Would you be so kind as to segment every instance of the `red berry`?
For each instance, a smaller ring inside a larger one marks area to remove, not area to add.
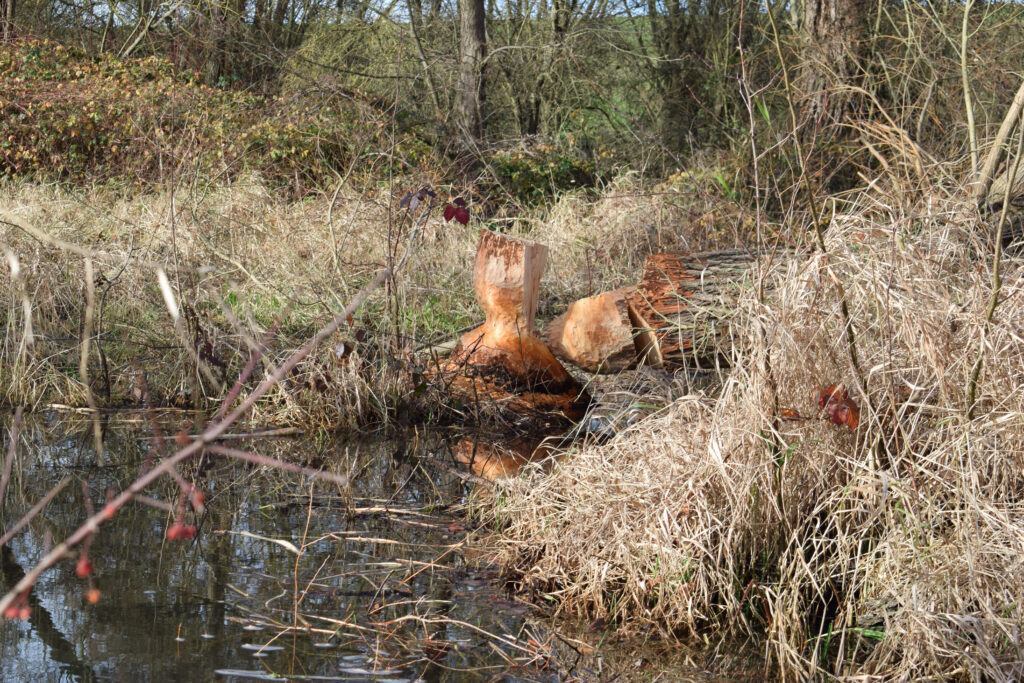
[[[102,517],[104,521],[109,521],[116,515],[117,509],[113,504],[109,503],[104,506],[102,513]]]
[[[94,588],[88,590],[86,594],[86,600],[91,604],[97,604],[101,598],[102,594],[98,589]]]
[[[19,608],[17,617],[22,620],[26,620],[30,618],[31,612],[31,608],[26,605]]]
[[[170,540],[190,540],[196,537],[197,531],[195,525],[186,525],[180,521],[175,523],[167,530],[166,537]]]
[[[76,575],[80,578],[86,578],[92,573],[92,565],[86,556],[82,556],[78,561],[75,568]]]
[[[19,617],[19,612],[20,610],[18,606],[13,604],[7,606],[4,610],[3,614],[4,618],[9,619],[15,619]]]

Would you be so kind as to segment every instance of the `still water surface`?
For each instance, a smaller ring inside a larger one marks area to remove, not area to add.
[[[96,535],[89,554],[94,567],[91,584],[103,593],[95,606],[85,599],[91,583],[75,576],[72,559],[46,573],[33,590],[29,620],[0,622],[0,678],[4,681],[49,681],[440,680],[558,680],[556,671],[538,667],[536,643],[551,638],[526,604],[512,601],[497,588],[492,569],[467,563],[474,534],[451,508],[467,493],[460,479],[417,458],[416,449],[389,442],[339,442],[331,440],[264,439],[230,444],[267,455],[348,474],[350,489],[221,458],[188,465],[180,473],[207,493],[207,509],[194,542],[172,542],[165,539],[169,511],[132,503]],[[136,477],[146,458],[161,452],[144,420],[110,419],[104,426],[104,466],[99,466],[89,421],[70,422],[52,415],[27,419],[22,429],[13,476],[0,524],[6,529],[62,478],[69,475],[72,483],[3,551],[0,588],[5,591],[42,557],[46,548],[65,537],[94,509]],[[167,480],[148,493],[158,500],[174,502],[177,489]],[[185,418],[163,422],[163,433],[174,434]],[[4,445],[10,416],[3,416]]]
[[[206,513],[193,520],[200,530],[195,541],[167,541],[173,511],[135,502],[124,509],[95,536],[88,554],[94,568],[89,579],[77,578],[71,558],[44,574],[31,594],[29,620],[0,621],[0,681],[502,681],[705,681],[761,680],[757,653],[718,647],[686,651],[677,643],[641,646],[619,644],[590,625],[558,624],[502,591],[495,570],[480,561],[481,536],[458,510],[470,489],[418,439],[344,441],[323,437],[295,439],[265,438],[230,441],[232,447],[348,476],[349,488],[217,456],[188,463],[178,473],[207,495]],[[20,432],[12,478],[0,514],[0,536],[61,479],[69,483],[33,522],[0,551],[0,591],[6,592],[52,545],[68,536],[91,512],[134,480],[147,462],[173,450],[153,437],[181,431],[188,415],[163,415],[155,428],[144,415],[121,415],[103,419],[101,456],[94,446],[94,423],[55,415],[28,416]],[[145,493],[165,505],[176,502],[179,488],[167,478]],[[5,452],[11,415],[0,413],[0,435]],[[102,591],[97,605],[86,600],[89,589]]]

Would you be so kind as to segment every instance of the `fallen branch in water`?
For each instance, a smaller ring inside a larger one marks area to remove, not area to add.
[[[74,548],[94,534],[104,522],[111,520],[122,507],[163,475],[171,475],[178,464],[203,452],[253,407],[258,400],[280,381],[321,343],[332,334],[363,304],[370,294],[393,274],[393,268],[385,267],[355,296],[345,309],[311,339],[266,377],[237,407],[221,420],[212,422],[190,443],[142,474],[127,488],[111,500],[98,512],[92,515],[68,537],[49,552],[12,587],[0,600],[0,614],[9,614],[9,608],[26,599],[29,591],[43,572],[71,554]],[[273,466],[287,469],[288,463],[276,461]]]

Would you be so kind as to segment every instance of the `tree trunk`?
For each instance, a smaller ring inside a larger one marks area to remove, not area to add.
[[[860,59],[867,28],[867,0],[804,0],[802,20],[805,40],[804,65],[799,84],[804,100],[804,112],[811,121],[827,123],[838,123],[849,109],[852,101],[851,94],[842,90],[842,86],[854,82],[860,69]],[[812,126],[808,130],[812,136],[818,126]]]
[[[693,85],[692,76],[687,74],[688,46],[692,44],[690,37],[693,26],[685,6],[678,0],[667,0],[663,5],[655,0],[648,0],[648,10],[652,26],[652,40],[658,54],[654,67],[663,102],[660,124],[660,139],[668,150],[678,152],[684,149],[690,122],[693,117],[692,106],[693,99],[688,88]]]
[[[417,30],[421,27],[423,20],[423,7],[422,0],[407,0],[407,8],[409,15],[411,25]]]
[[[485,16],[484,0],[459,0],[460,26],[460,49],[459,94],[457,105],[457,121],[460,136],[468,148],[482,140],[484,131],[485,93],[484,60],[486,55]]]
[[[627,300],[641,362],[657,367],[687,365],[699,366],[729,353],[724,344],[728,322],[742,289],[751,285],[754,256],[744,249],[693,254],[661,253],[647,257],[641,281]]]
[[[0,0],[0,26],[2,26],[2,38],[5,43],[13,39],[13,33],[14,29],[13,25],[16,0]]]

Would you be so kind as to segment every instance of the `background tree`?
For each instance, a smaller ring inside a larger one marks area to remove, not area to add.
[[[5,42],[10,40],[13,36],[13,26],[15,6],[16,0],[0,0],[0,37]]]
[[[842,87],[855,82],[860,71],[862,51],[866,43],[868,0],[803,0],[802,26],[804,35],[803,66],[800,81],[801,90],[805,98],[804,111],[810,121],[838,123],[847,111],[853,100],[850,92]]]
[[[456,119],[460,135],[466,143],[477,143],[483,139],[485,106],[485,82],[484,65],[486,54],[486,16],[484,0],[460,0],[459,5],[460,27],[460,62]]]

